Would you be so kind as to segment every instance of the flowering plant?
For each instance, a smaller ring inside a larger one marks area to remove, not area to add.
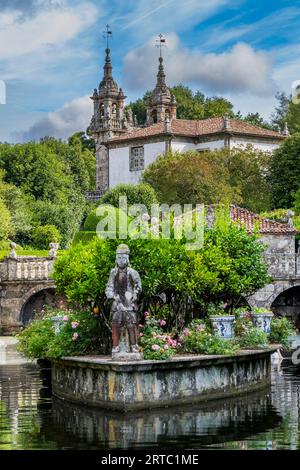
[[[179,339],[183,346],[182,346],[184,351],[189,353],[212,354],[233,354],[237,350],[238,346],[234,341],[226,340],[221,338],[217,335],[213,335],[210,328],[206,325],[200,320],[195,320],[190,323],[189,327],[184,329]]]
[[[175,354],[177,349],[178,343],[173,334],[164,332],[163,328],[166,326],[166,321],[162,319],[158,319],[150,315],[149,312],[145,312],[145,325],[139,325],[140,329],[140,343],[142,348],[143,354],[145,359],[163,360],[167,359],[171,357]]]

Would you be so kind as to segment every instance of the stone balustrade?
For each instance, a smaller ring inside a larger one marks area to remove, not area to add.
[[[281,279],[294,278],[300,276],[300,254],[294,253],[288,254],[275,252],[271,253],[264,254],[264,258],[269,267],[268,271],[271,276],[276,279]]]
[[[0,263],[0,282],[15,281],[42,281],[46,280],[51,279],[51,274],[53,270],[54,259],[46,258],[28,257],[24,257],[20,256],[16,258],[5,258],[3,262]]]

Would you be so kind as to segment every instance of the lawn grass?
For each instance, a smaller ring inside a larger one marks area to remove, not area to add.
[[[17,255],[20,256],[29,256],[44,257],[48,257],[49,255],[49,250],[33,250],[17,249]],[[9,255],[10,251],[9,249],[7,250],[0,250],[0,261],[3,261],[4,258]]]

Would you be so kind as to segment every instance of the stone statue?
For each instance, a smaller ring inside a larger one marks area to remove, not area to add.
[[[108,282],[106,288],[106,295],[109,300],[113,300],[111,309],[112,315],[112,359],[124,360],[141,359],[142,357],[139,351],[137,336],[136,316],[137,310],[137,300],[142,290],[140,277],[137,271],[136,271],[129,266],[129,255],[130,251],[127,245],[121,243],[116,250],[116,267],[111,270]],[[125,334],[125,341],[122,340],[122,333]]]
[[[15,258],[17,258],[16,247],[17,249],[17,244],[13,242],[11,242],[10,245],[11,250],[9,254],[9,258],[17,259]]]
[[[57,243],[50,243],[49,246],[50,250],[49,251],[49,256],[52,260],[53,259],[56,257],[59,246],[59,244]]]

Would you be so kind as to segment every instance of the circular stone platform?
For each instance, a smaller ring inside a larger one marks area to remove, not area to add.
[[[277,350],[279,346],[275,345],[267,349],[242,351],[232,356],[220,356],[186,355],[178,356],[166,361],[154,361],[148,360],[125,362],[114,361],[109,357],[98,356],[68,357],[60,359],[52,360],[52,391],[55,396],[69,401],[91,406],[125,411],[135,409],[161,407],[223,398],[249,392],[263,388],[270,383],[271,354]]]

